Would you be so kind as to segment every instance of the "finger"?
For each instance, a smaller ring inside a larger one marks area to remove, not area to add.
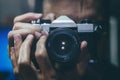
[[[14,23],[19,22],[28,22],[32,20],[38,19],[42,17],[42,14],[34,13],[28,13],[21,15],[18,16],[14,19]]]
[[[14,38],[12,37],[13,38],[9,38],[9,33],[11,33],[10,31],[8,34],[8,45],[9,43],[8,48],[9,54],[11,51],[11,47],[14,47]],[[10,54],[9,55],[10,57]]]
[[[17,61],[15,55],[15,51],[14,47],[11,47],[10,57],[12,64],[12,65],[14,69],[17,65]]]
[[[44,30],[45,31],[41,31],[41,34],[47,37],[48,36],[48,32]]]
[[[31,30],[33,29],[18,29],[20,30],[10,31],[8,34],[8,39],[14,38],[12,37],[16,34],[19,34],[23,36],[21,37],[23,37],[29,34],[34,34],[34,33],[36,30],[39,31],[36,29]],[[39,28],[39,30],[40,30],[40,29]]]
[[[87,42],[86,41],[82,41],[81,45],[81,49],[82,51],[87,48]]]
[[[11,57],[10,58],[11,60],[14,72],[15,75],[17,76],[19,72],[18,69],[17,60],[15,56],[15,51],[14,47],[11,47],[11,53],[10,51]]]
[[[41,33],[39,32],[35,32],[35,36],[37,40],[38,39],[43,35],[48,36],[48,32],[46,31],[41,31]]]
[[[86,61],[90,58],[88,58],[89,55],[87,47],[87,42],[86,41],[82,41],[81,46],[81,59],[82,61]]]
[[[41,32],[39,31],[43,30],[39,28],[39,27],[31,25],[32,24],[24,23],[17,23],[13,26],[15,27],[13,29],[16,31],[11,31],[8,33],[9,45],[9,49],[10,51],[10,47],[14,45],[13,42],[14,41],[13,36],[17,34],[19,34],[23,36],[21,37],[25,37],[29,34],[34,34],[35,31]]]
[[[31,33],[31,34],[35,33],[33,31],[25,29],[21,29],[21,30],[10,31],[8,34],[8,38],[9,42],[8,40],[9,44],[9,50],[10,52],[10,48],[14,46],[14,35],[19,34],[24,36],[21,37],[24,37]]]
[[[37,40],[38,39],[43,35],[41,33],[37,32],[35,32],[35,36]]]
[[[44,76],[45,76],[46,80],[49,78],[53,77],[55,73],[55,72],[49,59],[47,54],[45,46],[45,42],[47,38],[46,34],[45,36],[44,34],[43,37],[42,35],[37,43],[36,52],[35,53],[36,59]]]
[[[50,13],[48,14],[44,17],[43,18],[43,19],[47,19],[53,21],[55,18],[55,14],[54,13]]]
[[[77,65],[77,69],[80,75],[83,75],[87,66],[89,58],[89,54],[87,48],[87,42],[86,41],[82,41],[81,45],[80,49],[81,48],[80,61]]]
[[[20,34],[16,34],[15,36],[14,34],[14,43],[15,55],[16,59],[18,59],[19,53],[20,48],[22,43],[22,36]]]
[[[41,30],[40,26],[36,26],[29,23],[26,23],[18,22],[14,24],[13,29],[13,30],[26,29],[30,29],[31,30],[40,32],[42,29]]]
[[[14,37],[13,39],[14,35],[18,34],[22,35],[23,38],[27,36],[29,34],[34,34],[35,31],[27,29],[19,29],[21,30],[10,31],[8,34],[9,46],[9,47],[13,46]]]
[[[24,38],[29,34],[34,34],[35,31],[27,29],[19,29],[21,30],[10,31],[8,34],[9,46],[9,51],[10,53],[10,48],[14,46],[14,35],[18,34],[22,35],[22,38]]]
[[[30,77],[28,77],[28,75],[33,74],[33,75],[30,76],[34,76],[34,71],[30,65],[30,47],[33,39],[33,35],[28,35],[27,38],[24,40],[23,44],[21,45],[20,52],[19,52],[18,66],[19,66],[19,74],[20,76],[19,76],[20,78],[24,78],[25,80],[28,80],[28,79],[30,80],[32,79],[33,80],[32,77],[31,77],[31,79],[29,79]],[[20,79],[23,80],[23,79]],[[29,78],[27,79],[27,78]],[[26,79],[25,79],[26,78]]]
[[[29,34],[26,38],[22,44],[20,49],[18,62],[19,68],[19,72],[20,76],[19,77],[23,79],[21,80],[35,80],[33,79],[37,80],[37,76],[35,70],[36,70],[33,66],[35,65],[31,64],[30,57],[30,53],[31,49],[30,51],[34,37],[33,35]]]
[[[21,65],[30,65],[30,51],[31,47],[34,37],[33,35],[29,34],[26,38],[22,44],[20,49],[19,54],[18,64]]]

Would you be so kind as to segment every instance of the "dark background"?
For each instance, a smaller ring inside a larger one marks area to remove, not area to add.
[[[12,22],[14,17],[17,15],[19,15],[30,11],[37,12],[42,12],[42,1],[44,0],[35,0],[35,4],[34,9],[30,9],[29,7],[30,7],[27,2],[27,0],[1,0],[0,3],[0,80],[14,80],[14,76],[12,70],[12,66],[8,56],[7,47],[8,42],[7,37],[8,32],[12,29],[13,22]],[[108,49],[107,51],[108,53],[109,54],[105,55],[107,61],[111,62],[114,65],[118,67],[120,67],[120,36],[119,38],[120,30],[120,26],[119,28],[120,24],[120,0],[103,0],[105,1],[103,5],[104,6],[106,7],[103,7],[107,9],[105,9],[105,13],[106,17],[109,17],[108,21],[109,19],[110,21],[111,17],[114,17],[116,21],[117,19],[117,24],[118,24],[116,28],[117,28],[117,35],[113,35],[116,36],[117,36],[117,53],[116,51],[117,55],[118,56],[113,56],[109,53],[111,53],[110,50],[110,46],[114,46],[109,44],[108,45]],[[109,26],[106,28],[108,32],[108,43],[110,43],[109,37],[111,39],[110,31],[111,29]],[[110,58],[113,57],[114,59],[112,59]],[[115,59],[118,59],[116,60],[118,61],[114,60]],[[112,42],[113,44],[115,43],[113,42]],[[14,5],[15,4],[17,5]]]

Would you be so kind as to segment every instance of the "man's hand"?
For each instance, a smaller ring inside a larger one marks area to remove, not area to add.
[[[14,71],[14,72],[19,79],[24,80],[49,80],[56,79],[57,76],[57,80],[63,80],[67,79],[71,80],[75,80],[77,79],[84,74],[87,64],[89,57],[87,50],[87,43],[88,42],[84,41],[80,44],[81,46],[81,57],[80,62],[76,65],[75,69],[67,72],[64,72],[64,74],[58,74],[60,75],[55,74],[57,73],[52,66],[52,65],[47,54],[47,52],[45,46],[45,42],[47,38],[48,34],[47,33],[42,31],[43,30],[39,28],[41,27],[35,27],[31,24],[26,22],[32,21],[30,20],[35,20],[43,17],[42,14],[28,13],[27,14],[21,15],[17,17],[14,19],[14,23],[13,30],[9,32],[8,36],[9,40],[9,55],[11,59],[13,65]],[[36,58],[38,65],[39,63],[40,70],[37,70],[36,68],[30,59],[31,47],[34,39],[38,39],[36,46],[35,54],[35,58]],[[50,14],[50,17],[49,15],[44,18],[51,18],[52,21],[53,19],[53,15]],[[64,75],[65,74],[67,75]]]

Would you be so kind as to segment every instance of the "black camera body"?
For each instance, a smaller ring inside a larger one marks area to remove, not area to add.
[[[63,64],[71,63],[70,64],[78,62],[80,59],[80,52],[81,54],[80,47],[80,43],[83,41],[87,41],[88,43],[88,49],[91,54],[91,59],[95,60],[96,50],[96,43],[97,43],[96,41],[98,38],[100,34],[102,29],[101,25],[98,25],[94,23],[88,22],[87,21],[82,23],[76,24],[73,20],[68,17],[63,15],[63,16],[58,17],[56,20],[52,21],[52,23],[49,23],[43,20],[42,22],[41,20],[33,21],[32,23],[39,26],[45,31],[49,32],[49,35],[46,41],[46,47],[48,55],[51,61]]]

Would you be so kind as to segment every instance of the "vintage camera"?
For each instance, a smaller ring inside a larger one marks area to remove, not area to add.
[[[39,26],[44,30],[50,33],[49,34],[49,35],[46,41],[46,47],[48,55],[51,61],[63,64],[67,64],[68,62],[68,64],[77,63],[80,59],[80,52],[81,54],[80,47],[80,43],[84,40],[88,42],[88,48],[91,54],[91,59],[95,60],[96,50],[96,43],[98,42],[96,42],[99,37],[101,33],[102,29],[101,25],[96,24],[91,22],[87,19],[82,21],[81,23],[77,24],[71,19],[68,17],[63,15],[63,16],[58,17],[56,20],[52,21],[52,23],[49,22],[51,21],[45,20],[40,20],[34,21],[31,23],[37,26]]]

